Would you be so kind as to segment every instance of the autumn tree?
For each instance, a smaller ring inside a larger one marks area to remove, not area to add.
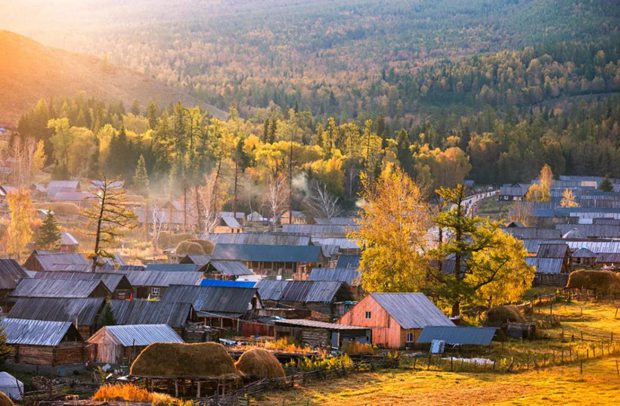
[[[545,164],[541,170],[538,178],[538,182],[531,185],[526,194],[526,200],[532,202],[549,202],[551,198],[551,189],[553,182],[553,174],[551,169],[549,165]]]
[[[339,202],[339,198],[329,192],[326,185],[314,180],[310,185],[309,195],[306,200],[306,204],[314,216],[329,219],[338,216],[342,211]]]
[[[289,183],[287,177],[281,174],[278,174],[270,177],[268,182],[266,195],[264,197],[264,203],[268,210],[272,218],[271,223],[272,226],[276,225],[279,221],[282,214],[285,212],[288,205],[289,193]]]
[[[92,256],[92,271],[94,272],[100,264],[100,258],[111,257],[111,254],[105,250],[106,246],[118,242],[119,238],[123,236],[125,231],[135,227],[136,215],[125,206],[125,192],[120,181],[108,179],[104,175],[102,180],[98,181],[92,205],[83,210],[82,214],[89,220],[94,229],[93,235],[95,240]]]
[[[441,188],[436,192],[447,205],[447,209],[439,213],[435,218],[436,225],[446,232],[447,237],[432,250],[432,255],[441,264],[447,259],[453,261],[454,267],[449,272],[442,266],[432,268],[430,275],[431,282],[429,288],[433,294],[452,307],[452,316],[459,316],[462,308],[477,305],[492,306],[516,300],[530,287],[534,276],[534,268],[527,265],[525,258],[527,254],[522,242],[500,230],[498,224],[485,218],[477,217],[468,217],[465,205],[465,189],[462,184],[453,189]]]
[[[45,218],[43,222],[39,228],[37,238],[35,245],[37,248],[44,249],[54,249],[58,246],[61,236],[59,228],[54,215],[52,211],[48,210]]]
[[[18,189],[7,193],[7,200],[10,220],[7,231],[8,239],[8,250],[10,254],[14,256],[19,260],[21,255],[31,242],[33,236],[32,225],[35,213],[29,190],[23,189]]]
[[[426,234],[431,222],[427,204],[423,199],[420,190],[410,177],[398,169],[386,169],[380,175],[373,185],[364,174],[361,179],[363,190],[361,196],[363,204],[358,221],[359,228],[349,235],[363,248],[360,264],[362,272],[362,284],[365,290],[371,292],[377,291],[386,292],[418,291],[425,285],[428,263],[424,253],[427,245]]]
[[[560,206],[562,207],[573,208],[579,207],[579,205],[576,200],[576,198],[572,190],[568,188],[564,190],[562,194],[562,198],[560,202]]]

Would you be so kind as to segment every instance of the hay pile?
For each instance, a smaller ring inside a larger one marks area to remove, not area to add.
[[[566,288],[571,289],[585,289],[595,291],[596,293],[609,294],[616,294],[620,293],[620,274],[611,271],[603,270],[580,270],[570,273],[567,283]]]
[[[175,251],[177,256],[194,255],[205,255],[205,252],[201,245],[195,242],[189,240],[185,240],[178,244]]]
[[[264,349],[256,348],[247,351],[243,353],[235,365],[239,372],[243,374],[251,380],[255,380],[267,378],[277,378],[284,377],[285,373],[282,366],[276,357],[270,352]]]
[[[526,322],[524,318],[516,306],[510,305],[505,305],[492,308],[487,311],[485,325],[495,327],[501,327],[509,322],[522,323]]]
[[[235,379],[240,377],[235,367],[233,360],[226,350],[224,346],[218,343],[155,343],[146,347],[138,356],[131,366],[130,375],[148,377],[179,378],[183,377],[190,378],[216,379],[220,378]]]
[[[3,392],[0,391],[0,406],[14,406],[14,402]]]

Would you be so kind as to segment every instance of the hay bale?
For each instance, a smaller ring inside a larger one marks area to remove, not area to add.
[[[195,236],[189,233],[175,233],[164,231],[162,231],[159,236],[158,243],[160,246],[168,248],[176,246],[183,241],[190,240]]]
[[[239,375],[232,358],[222,344],[208,342],[210,343],[154,343],[148,346],[142,351],[131,365],[130,374],[135,376],[146,377],[179,378],[228,379],[237,379]]]
[[[194,243],[199,244],[202,248],[205,254],[208,255],[212,254],[214,248],[214,244],[210,241],[206,240],[195,239],[192,239],[188,241],[190,241]]]
[[[0,406],[14,406],[14,403],[4,392],[0,391]]]
[[[524,323],[525,319],[524,318],[516,306],[510,305],[505,305],[492,308],[487,311],[485,325],[490,326],[496,327],[500,327],[508,323]]]
[[[620,274],[611,271],[603,270],[578,270],[570,273],[566,287],[568,289],[585,289],[595,291],[596,293],[611,294],[620,293]]]
[[[243,353],[235,365],[238,371],[251,380],[258,380],[266,378],[280,378],[286,376],[282,366],[276,357],[270,352],[264,349],[256,348],[247,351]]]
[[[178,244],[175,251],[177,256],[194,255],[205,255],[205,252],[201,245],[195,242],[190,241],[189,239]]]

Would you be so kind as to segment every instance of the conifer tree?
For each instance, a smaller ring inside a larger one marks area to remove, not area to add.
[[[36,247],[43,249],[51,249],[56,248],[60,240],[61,236],[55,217],[52,211],[48,210],[47,214],[41,226],[38,231],[38,236],[36,242]]]
[[[608,176],[605,176],[605,177],[601,182],[599,186],[599,190],[607,192],[609,192],[613,191],[613,185]]]
[[[102,309],[101,313],[99,316],[98,323],[100,327],[108,326],[111,325],[115,325],[116,323],[110,302],[108,301],[107,301]]]
[[[145,160],[143,155],[140,155],[140,157],[138,160],[135,172],[133,179],[134,185],[136,189],[141,195],[146,196],[148,193],[149,183],[149,179],[147,171],[146,166]]]

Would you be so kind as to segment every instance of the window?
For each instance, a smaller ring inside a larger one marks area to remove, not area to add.
[[[371,313],[370,311],[366,311],[365,314],[365,319],[371,319]]]
[[[155,297],[159,297],[160,295],[160,288],[158,287],[152,287],[151,290],[151,296]]]
[[[410,332],[411,333],[407,333],[406,338],[406,342],[408,343],[412,343],[414,340],[414,334]]]

